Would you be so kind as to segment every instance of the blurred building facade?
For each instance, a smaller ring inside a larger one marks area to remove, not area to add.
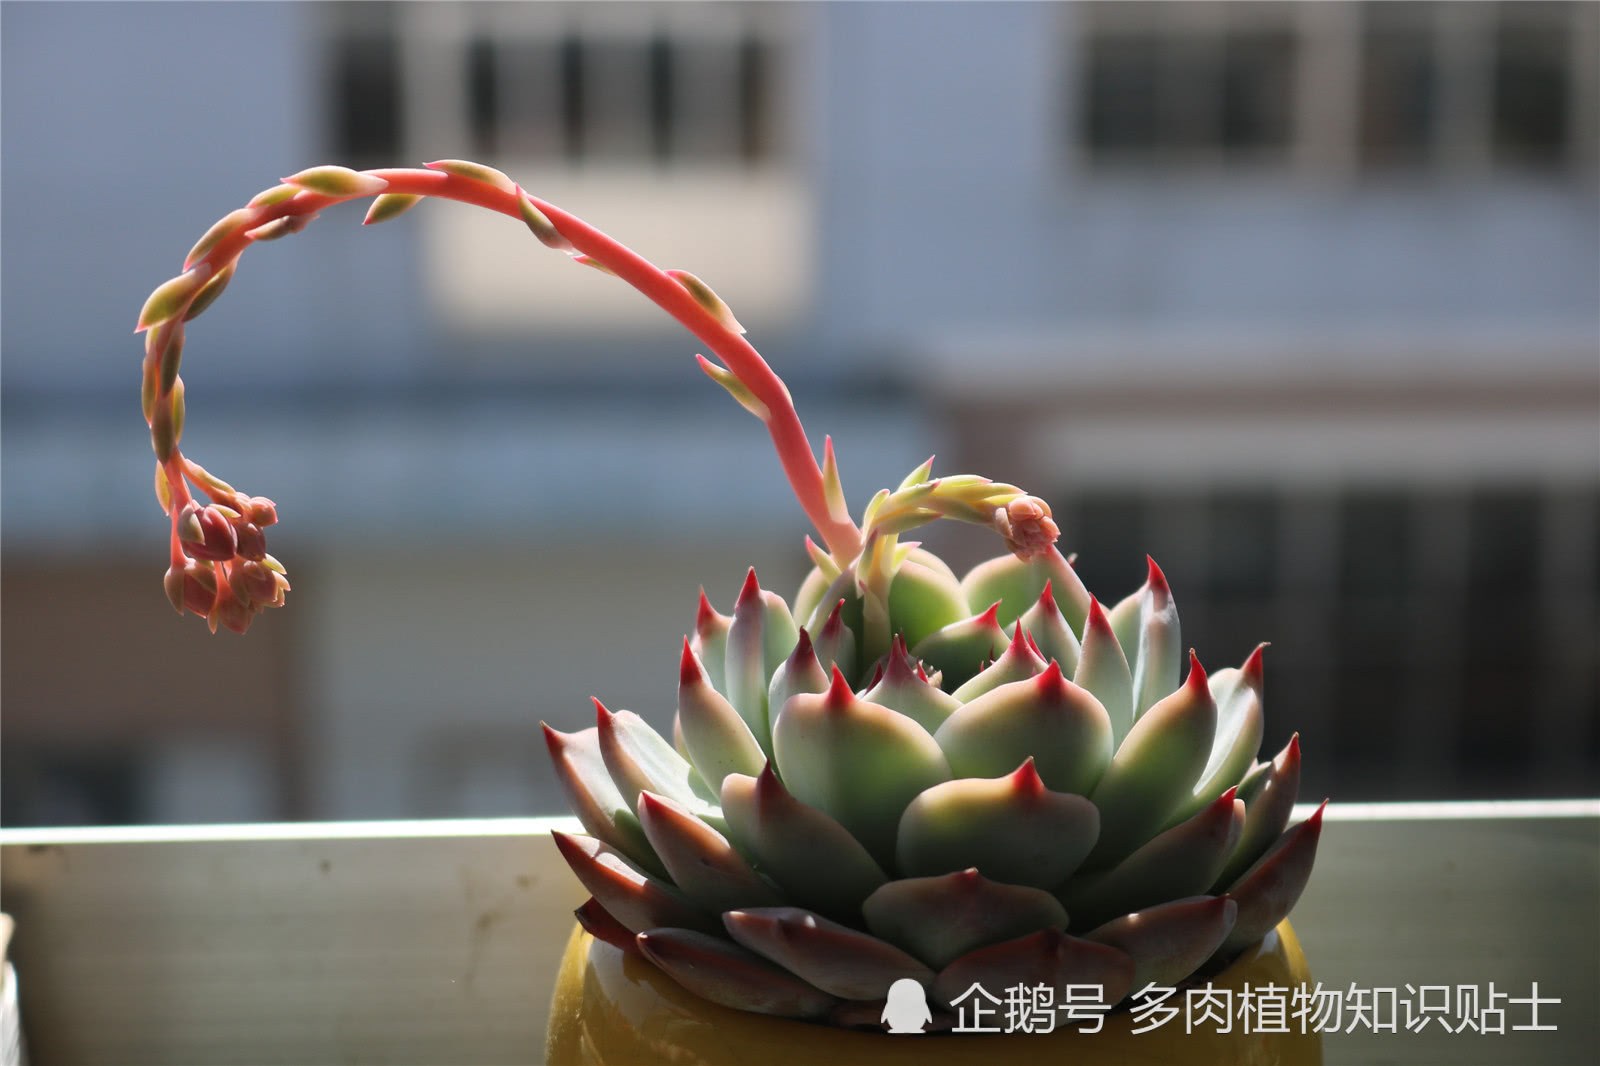
[[[158,587],[164,524],[151,499],[129,319],[194,234],[278,175],[319,160],[365,165],[461,156],[489,161],[667,265],[688,267],[717,287],[791,386],[813,433],[833,432],[857,501],[926,458],[1023,484],[1052,500],[1090,588],[1114,600],[1139,583],[1148,550],[1173,580],[1188,640],[1219,666],[1269,638],[1269,746],[1302,731],[1309,793],[1368,798],[1592,793],[1600,764],[1600,201],[1596,197],[1600,10],[1589,4],[716,4],[7,4],[0,11],[3,95],[4,820],[8,823],[517,814],[558,805],[534,724],[582,725],[590,693],[670,724],[675,653],[701,581],[725,608],[748,563],[783,591],[799,583],[801,521],[754,424],[689,370],[693,345],[610,278],[566,266],[501,220],[441,204],[364,231],[349,210],[246,258],[232,292],[190,331],[186,451],[242,488],[277,498],[285,521],[273,544],[297,581],[290,604],[235,642],[164,614]],[[996,546],[940,529],[941,547],[969,562]]]

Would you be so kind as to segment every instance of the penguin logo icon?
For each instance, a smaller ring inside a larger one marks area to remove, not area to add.
[[[932,1020],[923,986],[914,979],[903,978],[894,982],[890,988],[880,1021],[888,1026],[890,1034],[920,1034]]]

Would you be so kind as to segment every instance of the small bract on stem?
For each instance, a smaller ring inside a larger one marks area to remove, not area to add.
[[[137,329],[147,333],[142,399],[157,459],[157,496],[171,520],[171,564],[165,584],[174,608],[204,615],[210,624],[243,633],[260,610],[280,605],[289,586],[281,565],[265,554],[263,528],[276,520],[275,508],[265,498],[243,496],[184,456],[180,447],[186,411],[180,368],[186,325],[216,299],[233,277],[239,257],[250,245],[299,232],[327,208],[358,198],[376,197],[364,224],[390,220],[429,196],[472,204],[521,220],[542,243],[627,282],[666,311],[709,347],[721,365],[697,354],[700,368],[766,425],[796,499],[821,536],[836,569],[851,567],[870,543],[875,563],[863,569],[859,587],[879,616],[888,581],[906,554],[893,548],[898,533],[943,516],[991,526],[1024,558],[1049,548],[1058,535],[1047,505],[1014,487],[974,478],[929,481],[927,464],[897,494],[882,494],[869,509],[866,533],[849,518],[831,440],[825,442],[823,465],[819,465],[786,386],[750,343],[730,309],[703,280],[683,270],[663,270],[589,224],[534,196],[493,167],[460,160],[443,160],[422,169],[398,168],[361,171],[327,165],[298,172],[217,221],[193,246],[181,274],[156,288],[140,312]],[[202,506],[192,498],[191,481],[212,502]]]

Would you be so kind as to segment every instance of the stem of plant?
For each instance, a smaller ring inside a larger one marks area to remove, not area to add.
[[[766,424],[787,477],[800,504],[836,558],[847,562],[860,553],[861,534],[852,521],[828,507],[823,476],[785,384],[754,348],[740,334],[702,305],[683,283],[608,235],[553,205],[529,196],[528,200],[549,219],[557,231],[574,248],[636,288],[703,341],[745,388],[767,408]],[[300,228],[324,208],[375,194],[371,187],[347,192],[324,192],[302,187],[289,196],[242,210],[224,221],[232,223],[188,268],[207,279],[227,271],[262,229],[281,219],[295,219],[288,231]],[[482,207],[521,219],[523,190],[511,183],[439,170],[395,168],[360,172],[356,177],[384,182],[380,194],[445,198]],[[159,457],[170,478],[175,515],[190,496],[183,482],[183,461],[174,444],[172,454]],[[155,416],[170,415],[170,390],[157,390]],[[180,322],[202,287],[198,283],[169,321]],[[174,552],[179,551],[174,524]]]

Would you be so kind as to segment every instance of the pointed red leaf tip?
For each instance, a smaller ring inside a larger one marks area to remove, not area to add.
[[[1209,699],[1209,690],[1206,672],[1198,659],[1195,651],[1192,647],[1189,653],[1190,669],[1186,684],[1195,695],[1203,694]]]
[[[832,668],[832,677],[830,685],[825,697],[824,706],[829,709],[841,709],[850,705],[854,698],[854,694],[848,682],[836,664]]]
[[[703,683],[704,677],[702,666],[692,650],[689,639],[685,636],[680,663],[680,686],[688,686]]]
[[[973,619],[975,625],[979,627],[987,627],[1000,628],[998,624],[998,613],[1002,601],[996,601],[984,611]]]
[[[882,675],[892,683],[901,684],[909,682],[918,676],[919,664],[911,656],[902,635],[897,634],[893,640]]]
[[[823,625],[821,632],[822,638],[831,640],[837,637],[843,624],[841,613],[846,601],[842,597],[836,604]]]
[[[1032,799],[1041,795],[1047,790],[1036,770],[1034,757],[1030,755],[1024,761],[1019,768],[1010,775],[1010,781],[1014,794],[1020,798]]]
[[[777,776],[772,761],[768,760],[757,778],[756,795],[758,805],[769,803],[781,798],[787,793]]]
[[[1028,649],[1042,661],[1045,661],[1045,656],[1038,644],[1031,634],[1026,634]]]
[[[1017,620],[1008,650],[1007,654],[1025,655],[1028,650],[1028,639],[1023,630],[1020,620]]]
[[[751,567],[748,572],[737,599],[735,609],[759,602],[761,590],[758,581],[755,569]]]
[[[1105,614],[1098,600],[1091,595],[1086,624],[1086,629],[1092,628],[1098,631],[1102,636],[1110,636],[1114,639],[1115,635]]]
[[[710,602],[702,585],[700,591],[695,626],[697,632],[703,636],[707,635],[720,616]]]
[[[1052,659],[1046,669],[1033,679],[1036,697],[1041,700],[1054,703],[1059,702],[1065,697],[1068,683],[1058,662]]]
[[[1295,732],[1288,743],[1282,757],[1286,766],[1292,763],[1297,764],[1300,760],[1301,754],[1299,736],[1298,732]]]
[[[551,830],[551,836],[559,851],[570,866],[574,866],[588,855],[574,836],[558,830]]]
[[[957,889],[970,892],[978,890],[981,886],[984,880],[977,867],[969,867],[965,869],[948,874],[952,886]]]
[[[930,677],[926,671],[922,663],[918,661],[915,667],[915,676],[922,682],[931,684]]]
[[[1217,804],[1220,806],[1231,806],[1231,804],[1236,797],[1238,789],[1237,785],[1231,787],[1218,799]]]
[[[796,645],[789,659],[791,670],[798,670],[805,669],[812,663],[817,661],[812,641],[806,629],[802,626],[798,630],[798,637]]]
[[[597,725],[602,731],[610,729],[613,714],[597,697],[591,697],[591,701],[595,709]]]
[[[541,727],[549,752],[553,758],[560,758],[565,750],[567,735],[560,732],[551,727],[547,723],[541,722]]]
[[[596,939],[626,951],[635,951],[635,935],[608,913],[595,899],[591,899],[573,912],[575,917],[584,930]]]
[[[1264,678],[1263,651],[1271,645],[1267,642],[1262,642],[1251,653],[1243,665],[1242,672],[1244,682],[1259,695],[1262,690]]]
[[[1052,581],[1047,579],[1037,602],[1040,609],[1045,615],[1060,614],[1059,609],[1053,595]]]
[[[1147,555],[1147,580],[1146,585],[1150,591],[1152,598],[1158,607],[1163,606],[1171,599],[1171,592],[1164,575],[1160,568],[1152,557]]]
[[[877,686],[886,676],[886,659],[881,659],[875,664],[873,672],[866,685],[863,691],[869,690]]]

